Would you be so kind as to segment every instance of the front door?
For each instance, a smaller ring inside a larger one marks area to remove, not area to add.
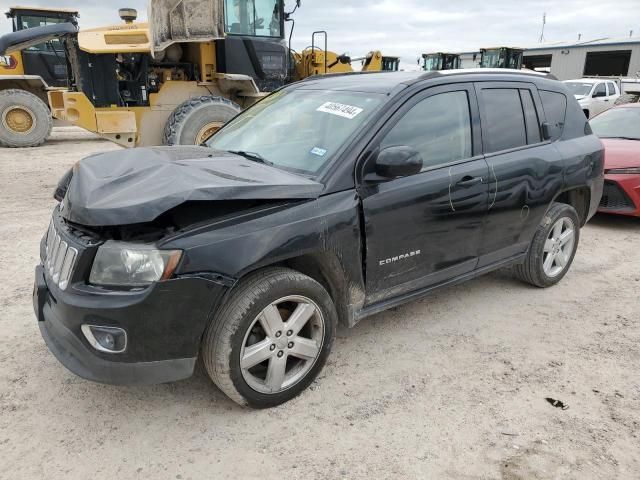
[[[388,180],[381,183],[362,183],[359,188],[363,206],[366,235],[366,279],[368,304],[437,284],[473,270],[478,262],[478,249],[488,202],[488,167],[480,152],[480,137],[477,104],[472,84],[458,84],[441,87],[433,87],[413,97],[397,111],[374,142],[373,150],[402,145],[412,147],[420,153],[423,160],[423,170],[416,175]]]

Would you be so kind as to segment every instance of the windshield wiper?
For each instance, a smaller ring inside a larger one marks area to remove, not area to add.
[[[273,163],[267,160],[262,156],[258,153],[254,152],[235,150],[228,150],[229,153],[235,154],[243,157],[251,161],[268,165],[273,165]]]

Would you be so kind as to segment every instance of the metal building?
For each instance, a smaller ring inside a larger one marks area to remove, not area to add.
[[[562,42],[540,45],[525,49],[524,55],[523,66],[527,68],[548,71],[561,80],[575,79],[587,76],[609,76],[633,78],[640,77],[640,37],[627,37],[625,38],[603,38],[573,43]],[[475,68],[479,66],[480,58],[479,51],[461,52],[461,68]]]
[[[543,70],[548,68],[552,74],[561,80],[580,78],[586,76],[603,76],[636,77],[636,73],[640,74],[640,37],[629,37],[625,38],[604,38],[567,44],[567,43],[547,44],[525,49],[523,63],[527,68]]]

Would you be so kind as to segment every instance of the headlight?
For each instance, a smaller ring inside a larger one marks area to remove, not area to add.
[[[628,168],[621,168],[605,170],[607,171],[604,173],[611,174],[640,174],[640,167],[630,167]]]
[[[170,278],[177,266],[183,253],[179,250],[159,250],[150,245],[144,245],[113,241],[108,241],[100,247],[94,260],[90,276],[90,283],[101,285],[126,286],[144,286],[153,282]]]

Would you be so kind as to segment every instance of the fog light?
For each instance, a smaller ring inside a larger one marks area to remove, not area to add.
[[[126,349],[127,343],[127,339],[126,330],[116,327],[85,325],[81,327],[83,333],[91,345],[96,349],[103,352],[112,353],[121,353]]]

